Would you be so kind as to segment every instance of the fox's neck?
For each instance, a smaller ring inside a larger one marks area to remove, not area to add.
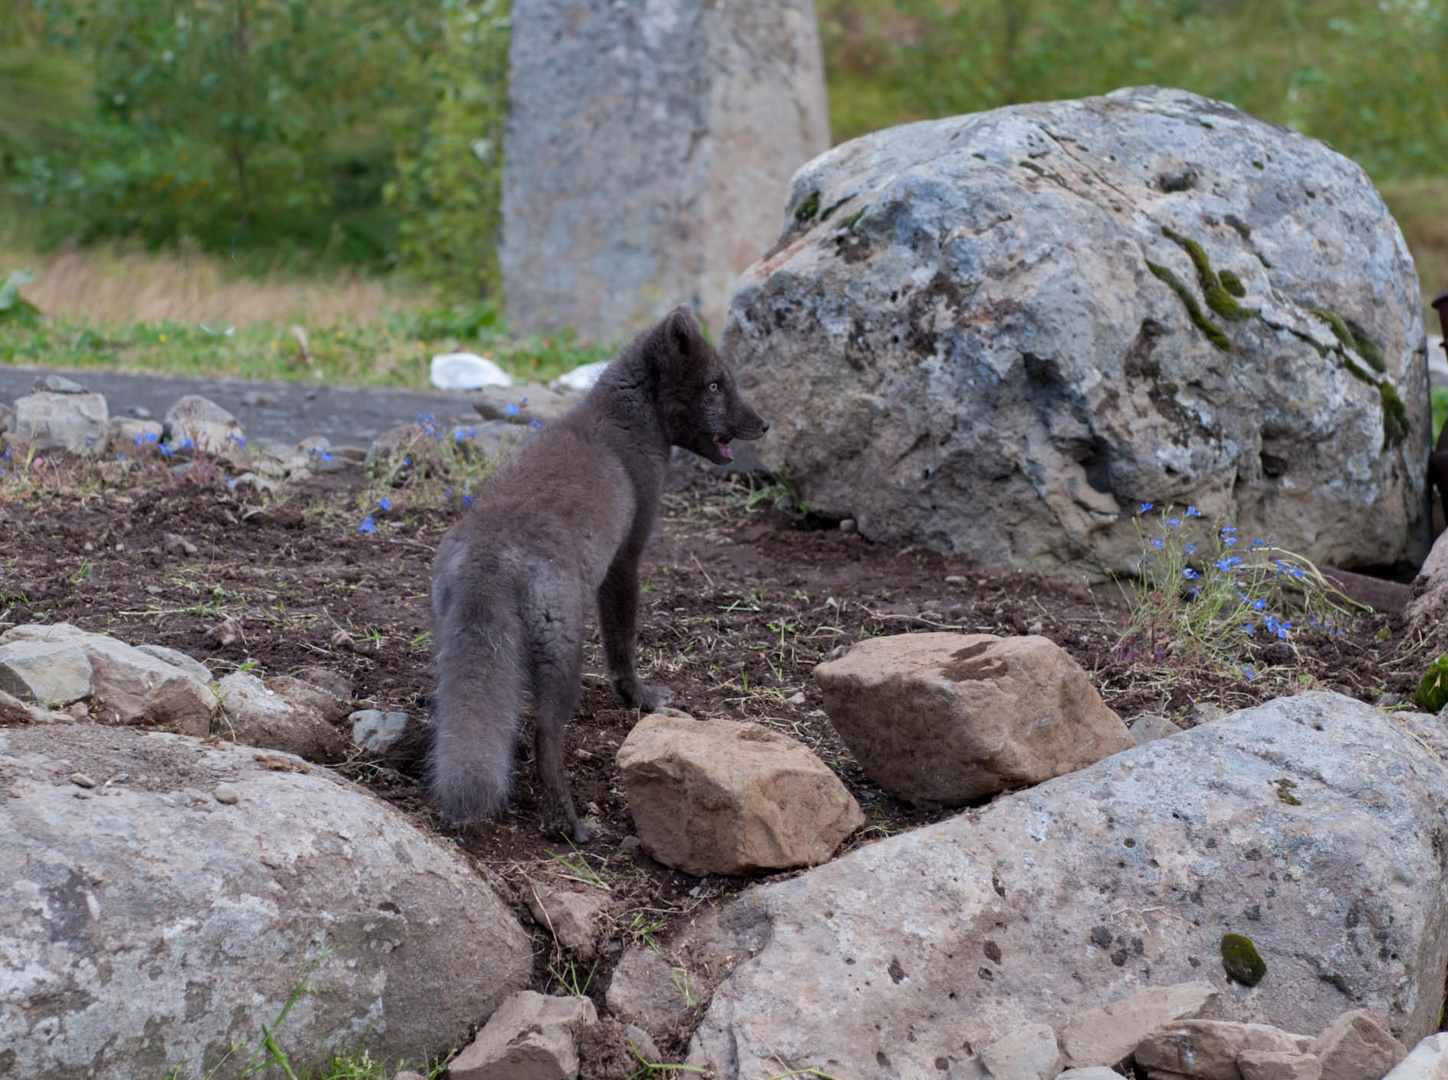
[[[628,446],[654,451],[662,457],[667,457],[671,442],[658,406],[659,394],[658,373],[637,350],[626,350],[603,374],[590,392],[586,403],[602,422],[599,426],[605,434]]]

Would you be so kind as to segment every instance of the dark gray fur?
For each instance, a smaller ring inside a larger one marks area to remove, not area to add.
[[[433,803],[447,822],[463,825],[501,810],[508,798],[514,748],[526,706],[531,702],[545,825],[582,843],[589,836],[572,802],[563,758],[563,727],[580,704],[584,615],[596,600],[609,674],[618,697],[630,708],[652,710],[671,698],[668,689],[640,682],[635,669],[639,558],[657,519],[662,478],[672,445],[683,447],[720,464],[732,459],[729,440],[760,438],[769,426],[740,398],[732,376],[687,308],[680,308],[640,335],[610,364],[586,399],[519,450],[485,485],[468,514],[443,538],[435,561],[432,587],[439,681],[434,701],[435,737],[428,761]]]

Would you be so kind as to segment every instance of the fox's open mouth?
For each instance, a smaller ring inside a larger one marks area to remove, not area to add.
[[[732,462],[735,458],[729,445],[730,437],[715,435],[713,440],[715,449],[718,456],[723,462]]]

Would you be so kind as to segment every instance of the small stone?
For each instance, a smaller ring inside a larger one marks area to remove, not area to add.
[[[1186,719],[1186,726],[1190,728],[1215,721],[1225,715],[1225,711],[1220,706],[1210,703],[1195,703],[1188,712]]]
[[[553,997],[526,990],[514,994],[504,1000],[472,1042],[451,1061],[448,1072],[452,1080],[568,1080],[578,1075],[579,1061],[573,1030],[574,1025],[598,1021],[594,1004],[587,997]]]
[[[603,923],[614,903],[608,894],[595,889],[537,886],[529,889],[525,898],[529,909],[536,923],[553,934],[561,945],[573,952],[579,960],[591,960],[596,954],[598,941],[604,928]]]
[[[806,699],[804,692],[800,691],[790,696],[787,700],[788,704],[795,705],[802,705],[805,703]]]
[[[352,712],[347,718],[351,725],[352,740],[358,745],[375,753],[384,753],[393,747],[403,736],[410,720],[406,712],[369,709]]]
[[[86,394],[90,391],[82,384],[66,377],[56,374],[47,374],[35,380],[32,385],[32,391],[46,391],[62,394]]]
[[[239,791],[235,785],[228,783],[220,783],[213,790],[213,795],[217,802],[227,805],[235,805],[239,800]]]
[[[623,837],[619,845],[620,850],[626,853],[632,853],[640,850],[642,846],[642,842],[638,836],[633,834]]]
[[[193,556],[197,554],[199,550],[196,545],[178,534],[172,533],[164,533],[162,541],[163,551],[168,555],[177,556],[175,555]]]
[[[1027,631],[1029,635],[1036,636],[1041,636],[1044,631],[1044,626],[1042,622],[1038,620],[1031,624]]]
[[[1377,1016],[1368,1010],[1359,1009],[1344,1013],[1325,1028],[1308,1049],[1322,1061],[1321,1080],[1378,1080],[1407,1056],[1407,1049],[1384,1026]]]
[[[1181,729],[1164,716],[1147,713],[1139,716],[1130,722],[1129,731],[1138,746],[1154,740],[1179,733]]]
[[[69,778],[72,783],[79,787],[87,789],[93,789],[98,786],[95,780],[86,774],[81,772],[76,772],[71,774]]]
[[[93,797],[91,791],[87,790],[78,790],[73,792],[73,796],[78,799],[89,799]]]
[[[955,586],[962,586],[967,584],[967,579],[959,575],[949,575],[944,578],[944,584]]]
[[[66,712],[77,721],[87,721],[90,717],[89,706],[83,701],[78,701],[73,703],[67,708]]]
[[[1062,1070],[1062,1057],[1052,1028],[1045,1024],[1032,1024],[1017,1030],[985,1047],[980,1053],[979,1062],[993,1080],[1054,1080]]]
[[[854,533],[858,531],[858,524],[855,519],[846,517],[840,520],[838,527],[841,532],[848,533]]]

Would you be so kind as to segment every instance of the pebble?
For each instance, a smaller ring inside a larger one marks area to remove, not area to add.
[[[792,705],[801,705],[805,703],[806,697],[804,693],[800,691],[791,696],[787,700],[787,702]]]
[[[839,530],[848,533],[852,533],[857,531],[858,527],[857,521],[852,518],[842,518],[839,523]]]
[[[1039,636],[1043,634],[1044,628],[1043,623],[1038,620],[1030,625],[1028,629],[1028,634],[1032,636]]]
[[[962,586],[966,584],[966,578],[959,575],[949,575],[944,578],[944,583],[948,585],[958,586]]]
[[[216,800],[225,805],[235,805],[239,800],[239,792],[235,785],[227,783],[221,783],[214,788],[213,793]]]
[[[633,852],[639,850],[642,845],[641,839],[635,835],[628,835],[620,842],[619,847],[621,851],[628,852]]]
[[[79,787],[87,789],[94,789],[97,785],[96,781],[84,773],[76,772],[71,774],[69,778],[72,783]]]

